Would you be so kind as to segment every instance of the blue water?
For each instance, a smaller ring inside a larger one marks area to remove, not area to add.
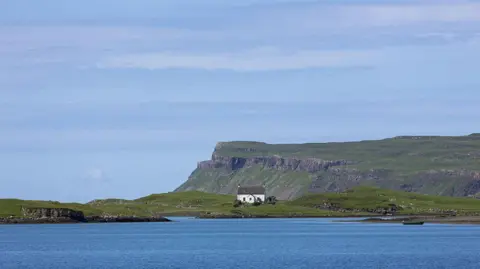
[[[0,225],[0,268],[33,268],[40,269],[71,268],[174,268],[225,269],[240,268],[244,269],[291,268],[402,268],[480,268],[480,226],[458,225],[444,225],[404,226],[396,224],[335,223],[328,219],[252,219],[230,220],[200,220],[181,218],[176,223],[144,223],[45,225]]]

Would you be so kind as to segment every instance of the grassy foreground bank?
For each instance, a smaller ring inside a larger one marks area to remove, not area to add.
[[[32,201],[13,199],[0,199],[0,217],[22,217],[21,208],[67,208],[81,211],[87,216],[109,215],[116,216],[137,216],[142,217],[162,215],[167,216],[236,217],[326,217],[358,216],[379,215],[386,213],[392,213],[400,215],[446,215],[469,216],[480,215],[480,200],[472,198],[460,198],[426,195],[368,187],[357,187],[342,193],[330,193],[307,195],[292,201],[280,201],[274,205],[265,204],[257,206],[249,205],[232,207],[236,196],[206,193],[196,191],[159,194],[154,194],[134,200],[114,199],[95,200],[85,204],[75,203],[62,203],[51,201]]]

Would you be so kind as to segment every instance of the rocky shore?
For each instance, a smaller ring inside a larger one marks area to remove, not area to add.
[[[51,224],[74,223],[101,223],[124,222],[169,222],[172,221],[162,216],[141,217],[135,216],[85,216],[83,212],[73,210],[66,208],[22,208],[23,217],[13,216],[0,218],[0,224]]]
[[[76,223],[87,222],[85,221],[80,221],[69,218],[59,217],[61,218],[36,218],[16,217],[8,217],[4,218],[0,218],[0,224],[53,224],[72,223]]]
[[[401,217],[389,218],[373,217],[360,220],[342,220],[338,222],[351,222],[374,223],[401,223],[404,221],[408,222],[411,221],[421,221],[426,223],[439,224],[473,224],[477,225],[480,224],[480,216],[433,216],[424,215],[420,216],[413,216]]]
[[[94,216],[90,217],[87,217],[87,222],[92,223],[101,223],[120,222],[170,222],[171,220],[167,218],[160,216],[145,217],[127,216]]]
[[[336,215],[308,215],[296,214],[276,215],[244,214],[213,214],[201,214],[195,217],[201,219],[241,219],[264,218],[339,218],[340,216]],[[373,215],[367,214],[362,214],[364,215],[359,214],[357,215],[354,214],[350,215],[341,216],[343,218],[348,218],[369,217]]]
[[[119,216],[107,216],[109,217],[101,216],[90,216],[85,218],[85,220],[79,220],[68,218],[30,218],[16,217],[0,218],[0,224],[57,224],[80,223],[101,223],[124,222],[170,222],[169,218],[161,217],[151,217]]]

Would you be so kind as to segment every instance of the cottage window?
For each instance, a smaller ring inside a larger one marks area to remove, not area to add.
[[[246,200],[246,198],[244,196],[243,199],[244,203]]]

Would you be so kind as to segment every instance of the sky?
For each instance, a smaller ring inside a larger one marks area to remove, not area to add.
[[[7,0],[0,3],[0,197],[84,202],[97,198],[137,198],[148,194],[172,191],[187,179],[199,161],[209,159],[217,141],[252,140],[273,143],[300,143],[378,139],[400,135],[466,135],[478,131],[480,87],[480,1],[394,1],[344,0],[336,1],[250,0],[238,1],[216,0],[93,0],[75,1],[53,0]]]

